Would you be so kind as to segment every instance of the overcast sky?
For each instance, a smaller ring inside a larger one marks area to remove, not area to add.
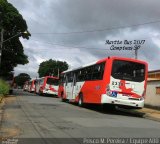
[[[7,0],[16,7],[23,16],[27,23],[28,29],[32,35],[29,41],[21,39],[23,44],[25,53],[29,58],[29,64],[25,65],[20,65],[15,68],[15,75],[23,72],[28,73],[32,77],[38,76],[37,72],[40,63],[45,60],[52,59],[65,61],[69,63],[70,67],[77,67],[97,60],[109,56],[120,56],[134,58],[135,55],[133,50],[120,51],[116,50],[110,50],[110,45],[104,43],[107,40],[145,40],[145,42],[138,51],[138,59],[139,59],[149,62],[149,70],[160,69],[160,0],[31,0],[33,1],[25,0]],[[119,44],[114,46],[120,46]]]

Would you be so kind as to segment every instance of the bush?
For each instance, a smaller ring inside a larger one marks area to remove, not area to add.
[[[1,96],[9,94],[9,87],[10,89],[9,85],[5,82],[6,81],[0,80],[0,95],[3,95]]]

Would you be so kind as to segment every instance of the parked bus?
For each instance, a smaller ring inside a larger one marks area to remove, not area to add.
[[[24,84],[23,89],[23,91],[28,91],[29,83],[27,80]]]
[[[35,83],[35,93],[38,94],[39,94],[40,85],[41,81],[41,78],[36,78]]]
[[[37,94],[42,95],[48,94],[53,95],[58,95],[58,81],[59,81],[58,77],[48,76],[47,76],[40,78],[36,79],[36,88],[35,86],[36,92]]]
[[[84,106],[82,105],[86,103],[99,104],[110,104],[114,106],[118,105],[121,106],[133,108],[142,108],[144,105],[144,99],[146,88],[147,77],[148,65],[146,62],[134,59],[118,57],[107,57],[109,58],[102,59],[98,61],[88,65],[83,66],[79,68],[62,72],[60,79],[60,84],[58,94],[58,96],[62,98],[62,101],[67,100],[78,103],[79,106]]]
[[[33,79],[29,81],[28,86],[28,92],[32,92],[30,93],[35,92],[35,79]]]

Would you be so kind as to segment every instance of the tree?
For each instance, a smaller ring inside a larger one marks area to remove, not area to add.
[[[40,62],[38,73],[40,78],[41,77],[49,75],[58,76],[58,72],[61,73],[63,71],[67,70],[69,66],[67,63],[68,62],[63,61],[65,62],[61,61],[58,61],[50,59],[50,60],[45,61],[41,63]]]
[[[15,82],[17,85],[22,87],[26,81],[29,81],[31,79],[29,75],[25,73],[20,73],[19,75],[15,77]]]
[[[28,63],[28,58],[24,53],[23,45],[21,43],[19,39],[20,35],[21,36],[26,39],[29,39],[30,34],[27,30],[27,26],[26,22],[16,8],[11,4],[6,1],[8,0],[0,0],[0,31],[4,30],[3,34],[3,38],[4,38],[3,42],[2,53],[2,61],[0,67],[0,76],[2,77],[6,77],[6,75],[12,71],[13,71],[14,67],[15,67],[19,64],[21,64],[23,65]],[[25,31],[27,31],[27,33],[22,33]],[[6,42],[4,41],[7,40]]]

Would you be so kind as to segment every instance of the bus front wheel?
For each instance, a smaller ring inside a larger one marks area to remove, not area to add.
[[[67,101],[64,99],[64,93],[62,91],[61,96],[61,101],[63,102]]]

